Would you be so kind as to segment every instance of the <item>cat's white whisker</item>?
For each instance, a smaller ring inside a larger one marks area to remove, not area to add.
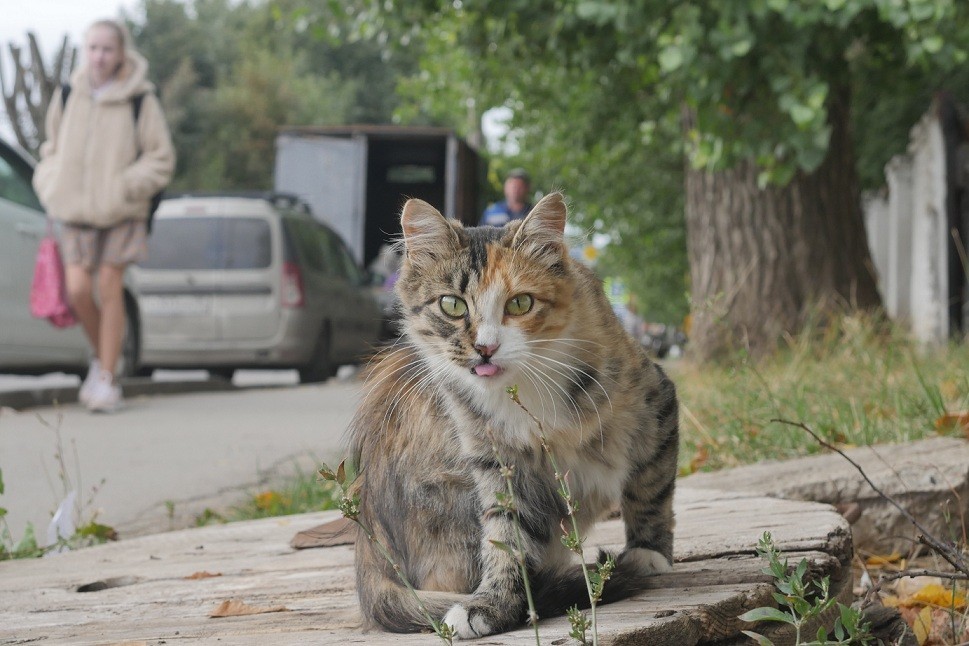
[[[556,398],[541,373],[531,366],[526,363],[522,364],[523,372],[527,378],[535,386],[536,392],[540,384],[548,394],[550,403],[552,410],[552,425],[557,427],[558,421],[558,412],[556,404]],[[537,393],[542,404],[543,418],[546,419],[545,410],[544,397],[541,392]]]
[[[541,359],[553,362],[586,377],[599,386],[611,408],[612,408],[612,402],[608,392],[599,380],[590,373],[571,364],[554,359],[553,358],[541,355],[533,354],[535,356],[540,357]],[[589,393],[583,388],[583,391],[594,405],[596,404]],[[581,385],[577,382],[572,382],[577,385]]]
[[[557,380],[553,378],[544,371],[535,366],[529,366],[539,374],[547,378],[547,382],[549,382],[562,392],[564,404],[570,404],[575,414],[573,419],[577,425],[581,420],[581,413],[578,404],[570,394],[566,388]],[[557,373],[568,380],[568,376],[552,366],[551,370]]]
[[[575,377],[576,373],[585,375],[594,381],[598,382],[587,373],[575,367],[535,353],[530,353],[530,357],[541,363],[551,370],[555,372],[577,387],[588,399],[597,418],[601,436],[603,426],[602,420],[598,406],[595,400]],[[554,365],[550,366],[544,363],[546,360],[558,364],[571,371],[571,375],[555,367]],[[606,392],[606,397],[612,407],[608,394]],[[575,400],[569,395],[569,399]]]

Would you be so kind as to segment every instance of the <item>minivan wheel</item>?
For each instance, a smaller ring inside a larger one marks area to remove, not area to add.
[[[208,370],[210,377],[214,377],[222,379],[228,382],[231,382],[233,378],[235,372],[235,368],[209,368]]]
[[[331,363],[329,345],[329,337],[327,329],[325,325],[318,339],[315,349],[309,363],[302,367],[298,368],[298,372],[301,383],[319,383],[324,382],[334,374],[334,368]]]
[[[124,333],[117,371],[118,377],[131,377],[145,374],[139,363],[140,332],[137,313],[137,308],[129,294],[125,294],[125,324]]]

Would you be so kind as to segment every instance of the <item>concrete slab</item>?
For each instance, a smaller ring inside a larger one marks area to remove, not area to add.
[[[694,474],[683,479],[683,486],[719,491],[726,490],[793,500],[806,500],[831,504],[858,503],[862,515],[852,526],[855,549],[884,555],[895,551],[906,555],[916,544],[916,529],[897,510],[874,492],[857,471],[840,454],[827,454],[782,461],[768,461],[718,472]],[[965,537],[969,515],[969,441],[957,438],[938,437],[914,442],[848,449],[845,453],[859,464],[878,487],[897,500],[935,535],[941,538]]]

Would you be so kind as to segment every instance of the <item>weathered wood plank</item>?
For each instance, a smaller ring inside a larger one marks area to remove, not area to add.
[[[294,551],[287,545],[295,532],[335,518],[335,511],[193,529],[149,536],[38,560],[0,563],[0,644],[40,642],[88,644],[149,643],[298,644],[433,644],[433,636],[362,633],[354,588],[353,553],[350,546]],[[840,581],[849,570],[852,543],[846,522],[830,507],[817,504],[684,489],[677,493],[676,565],[672,573],[656,577],[654,587],[632,599],[599,609],[600,642],[604,644],[673,643],[687,645],[738,634],[737,614],[770,602],[770,585],[753,548],[766,529],[793,561],[806,556],[816,570]],[[228,598],[261,607],[286,606],[286,612],[213,619],[208,614]],[[588,542],[589,547],[622,544],[621,521],[602,522]],[[567,643],[568,623],[563,617],[541,622],[542,643]],[[516,644],[534,640],[529,628],[477,641],[483,645]],[[95,592],[77,592],[77,587],[98,581],[126,583]],[[201,571],[221,575],[202,579],[184,578]]]

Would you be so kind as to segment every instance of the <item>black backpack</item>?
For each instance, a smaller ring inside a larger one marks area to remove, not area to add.
[[[151,232],[154,215],[159,205],[163,195],[163,191],[159,191],[151,197],[148,214],[146,221],[146,228],[148,233]],[[137,132],[138,125],[144,94],[140,94],[132,97],[132,109],[136,132]],[[64,83],[61,87],[61,96],[62,110],[66,107],[67,101],[72,89],[70,83]],[[141,151],[139,145],[139,156]]]

